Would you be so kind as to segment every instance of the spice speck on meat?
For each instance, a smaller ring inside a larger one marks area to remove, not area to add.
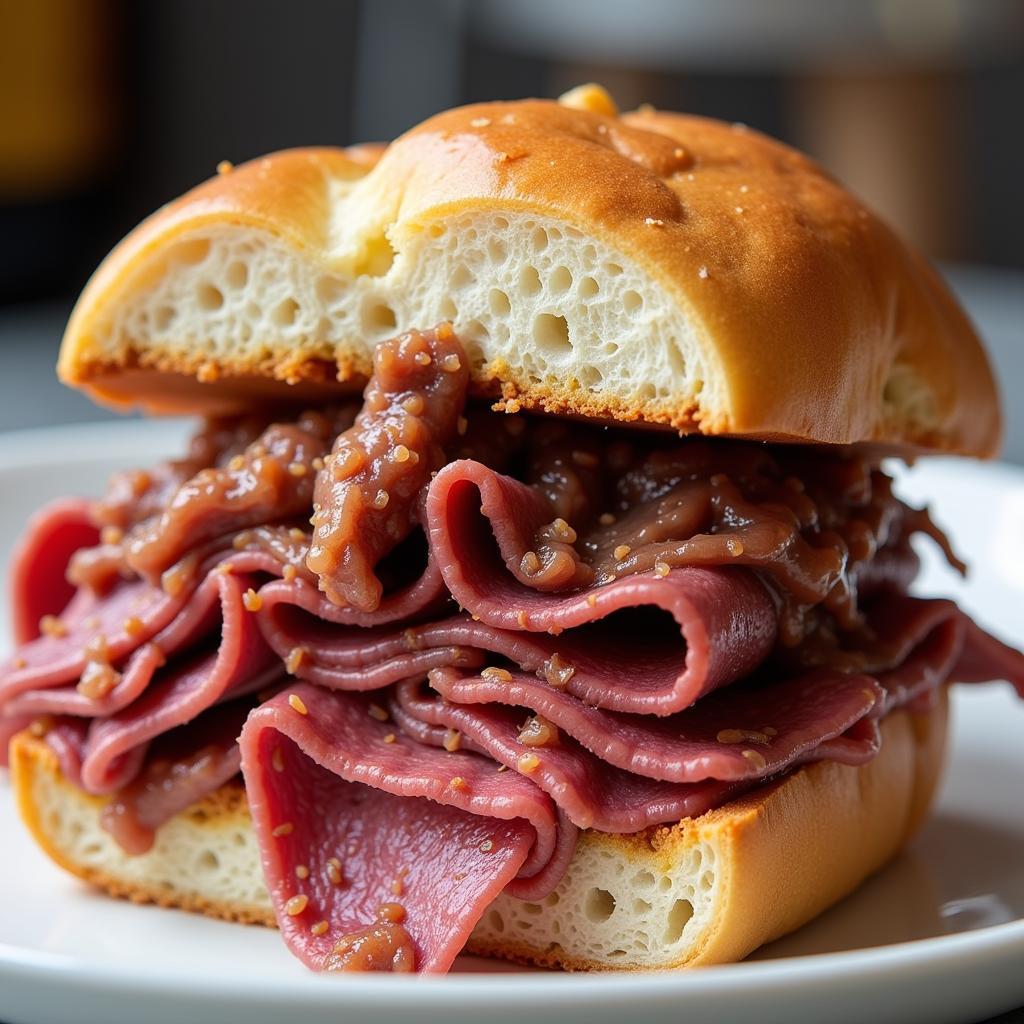
[[[308,895],[300,894],[290,898],[285,904],[284,909],[286,914],[293,917],[301,915],[307,908],[309,901]]]
[[[512,680],[512,674],[506,669],[494,666],[490,666],[483,669],[480,673],[481,677],[504,682],[508,682]]]

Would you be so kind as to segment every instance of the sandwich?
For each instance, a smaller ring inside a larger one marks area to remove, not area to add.
[[[461,950],[564,969],[660,969],[735,961],[820,914],[896,855],[926,816],[943,766],[950,684],[1007,679],[1024,697],[1024,658],[945,599],[911,594],[923,542],[964,571],[939,526],[895,495],[886,459],[995,455],[1001,434],[998,395],[985,352],[964,313],[928,262],[804,155],[743,126],[648,109],[620,114],[605,91],[586,85],[555,101],[486,103],[440,113],[386,147],[289,150],[220,173],[142,223],[105,259],[80,298],[61,344],[59,377],[107,405],[202,418],[182,456],[115,475],[100,498],[71,497],[39,510],[12,561],[15,650],[0,668],[0,733],[20,814],[45,855],[111,895],[279,928],[287,948],[313,971],[447,971]]]

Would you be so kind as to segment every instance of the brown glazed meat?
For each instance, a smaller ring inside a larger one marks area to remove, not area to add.
[[[331,972],[367,972],[411,973],[415,968],[415,952],[409,932],[399,923],[384,919],[376,923],[344,937],[336,943],[332,952],[326,960],[324,970]]]
[[[190,570],[197,548],[210,541],[266,550],[323,591],[334,604],[375,611],[385,590],[377,567],[414,529],[434,472],[454,459],[472,459],[531,485],[551,515],[516,555],[520,579],[538,591],[565,592],[639,573],[667,575],[674,567],[732,565],[755,571],[777,601],[780,648],[832,663],[840,648],[870,648],[859,611],[859,593],[875,589],[905,589],[918,567],[909,539],[915,532],[932,536],[955,567],[963,569],[925,510],[910,509],[893,495],[891,481],[871,456],[859,450],[686,438],[495,413],[478,407],[464,411],[468,374],[467,358],[448,324],[428,332],[413,332],[379,345],[361,412],[353,405],[273,421],[249,419],[211,421],[193,442],[188,459],[118,476],[93,515],[105,531],[103,545],[77,553],[68,572],[73,581],[102,592],[118,575],[138,573],[173,588]],[[156,493],[163,495],[167,506],[157,515]],[[312,511],[313,534],[302,527]]]
[[[373,375],[364,393],[364,404],[352,427],[339,436],[316,481],[313,508],[314,535],[306,566],[319,577],[319,587],[333,603],[373,612],[379,605],[383,588],[374,571],[378,561],[408,535],[414,525],[420,494],[434,472],[445,464],[445,449],[455,435],[464,408],[469,375],[468,359],[449,324],[428,332],[412,332],[376,346]]]
[[[196,546],[231,531],[306,515],[313,495],[315,477],[333,437],[353,420],[354,406],[328,413],[306,412],[293,423],[272,423],[251,443],[224,464],[203,468],[178,488],[165,511],[136,525],[128,536],[125,548],[127,566],[145,578],[155,579]]]

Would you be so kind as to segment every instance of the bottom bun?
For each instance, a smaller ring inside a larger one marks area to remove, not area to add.
[[[944,690],[933,710],[918,715],[898,710],[882,723],[882,752],[862,768],[816,762],[703,816],[625,837],[584,831],[565,879],[539,904],[500,895],[485,912],[468,945],[469,952],[570,969],[663,969],[740,960],[759,946],[800,926],[852,891],[900,850],[928,812],[941,771],[947,727],[947,698]],[[11,755],[12,777],[20,813],[41,848],[63,868],[116,896],[204,913],[233,921],[275,924],[242,785],[231,783],[175,817],[159,830],[154,847],[145,855],[129,857],[99,825],[103,799],[86,794],[62,778],[56,756],[46,742],[25,731],[13,740]]]

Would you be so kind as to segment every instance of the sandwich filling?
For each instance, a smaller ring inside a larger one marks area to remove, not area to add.
[[[314,970],[445,971],[499,892],[540,901],[568,870],[579,829],[628,834],[704,812],[813,760],[861,765],[878,753],[880,719],[898,706],[926,707],[945,682],[1008,678],[1024,696],[1024,657],[976,627],[952,602],[909,595],[919,565],[911,541],[925,534],[962,568],[928,514],[900,502],[876,459],[863,452],[698,438],[496,413],[466,405],[468,360],[450,327],[383,342],[361,404],[207,422],[183,459],[115,476],[101,501],[59,501],[36,516],[16,555],[13,580],[17,651],[0,669],[0,749],[22,727],[45,734],[67,777],[89,793],[109,796],[102,824],[131,855],[147,851],[160,824],[242,772],[277,918],[290,949]]]

